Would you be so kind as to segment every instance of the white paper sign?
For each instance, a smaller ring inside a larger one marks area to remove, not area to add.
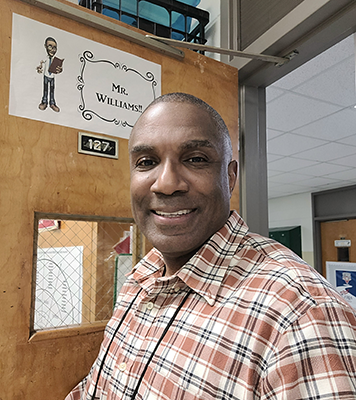
[[[38,248],[37,253],[37,264],[34,325],[34,330],[80,324],[82,320],[82,304],[83,270],[83,246],[68,247]]]
[[[161,67],[157,64],[108,46],[84,38],[13,13],[12,49],[9,112],[12,115],[124,138],[128,138],[132,127],[139,116],[149,103],[161,94]]]
[[[356,263],[344,262],[326,262],[326,275],[327,279],[336,289],[341,296],[356,310]]]

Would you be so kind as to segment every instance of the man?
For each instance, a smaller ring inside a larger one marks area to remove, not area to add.
[[[229,200],[236,181],[237,163],[232,158],[232,150],[227,128],[218,113],[201,100],[187,94],[175,93],[161,96],[147,108],[134,127],[129,141],[132,209],[137,224],[155,248],[137,265],[124,286],[112,318],[109,322],[98,358],[87,378],[74,389],[67,399],[213,400],[240,399],[356,399],[356,316],[351,308],[316,271],[279,243],[248,232],[248,228],[236,212],[230,212]]]
[[[49,101],[50,107],[53,111],[58,112],[61,110],[57,105],[54,97],[55,83],[55,75],[62,72],[62,65],[57,65],[53,72],[50,67],[55,57],[57,50],[57,43],[55,39],[51,37],[47,37],[44,45],[46,49],[47,55],[46,59],[41,61],[39,66],[36,68],[38,73],[43,73],[43,96],[41,102],[38,107],[43,111],[47,108],[48,104],[48,85],[49,87],[49,93],[50,97]],[[63,60],[55,59],[61,61]]]

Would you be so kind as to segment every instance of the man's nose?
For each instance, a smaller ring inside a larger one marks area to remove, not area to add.
[[[151,187],[151,192],[159,193],[167,195],[171,195],[177,192],[188,192],[188,184],[186,180],[183,176],[180,166],[171,162],[167,161],[167,162],[160,164],[156,170],[157,171],[157,175],[155,180]]]

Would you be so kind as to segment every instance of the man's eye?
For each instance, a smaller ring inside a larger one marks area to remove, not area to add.
[[[194,156],[196,157],[192,157],[188,159],[188,162],[193,163],[200,163],[208,161],[203,157],[199,156]]]
[[[137,167],[145,168],[154,166],[157,163],[154,160],[150,159],[142,159],[137,161],[136,166]]]

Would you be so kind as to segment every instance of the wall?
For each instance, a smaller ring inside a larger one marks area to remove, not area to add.
[[[220,32],[221,28],[221,21],[220,4],[221,0],[202,0],[197,7],[205,10],[209,12],[210,16],[209,24],[206,27],[206,33],[205,33],[207,41],[207,45],[211,46],[220,47],[221,45],[221,36]],[[206,56],[213,58],[217,60],[221,60],[221,55],[217,53],[213,53],[207,52]]]
[[[269,228],[275,228],[301,225],[302,241],[302,258],[311,265],[314,266],[313,236],[311,198],[310,192],[296,195],[270,199],[268,203],[269,209]]]
[[[144,58],[162,65],[162,92],[184,91],[201,97],[218,110],[226,121],[232,136],[235,157],[238,157],[238,75],[236,69],[191,51],[185,51],[185,59],[178,60],[84,24],[18,0],[0,0],[1,17],[0,34],[0,144],[0,255],[0,268],[1,272],[0,291],[1,312],[0,317],[0,376],[1,398],[5,400],[62,400],[70,389],[87,374],[91,365],[97,354],[102,338],[102,327],[94,327],[86,330],[72,329],[71,333],[59,331],[41,338],[29,341],[31,308],[34,220],[34,212],[95,216],[131,217],[129,187],[128,151],[127,140],[119,139],[119,160],[77,154],[77,129],[12,116],[8,114],[11,53],[12,13],[16,13]],[[69,6],[107,22],[107,18],[66,2]],[[238,188],[235,189],[231,207],[239,208]]]

